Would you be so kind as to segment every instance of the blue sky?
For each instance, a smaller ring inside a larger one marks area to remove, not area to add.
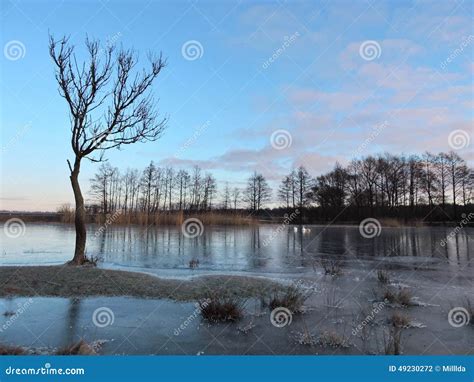
[[[72,201],[66,159],[71,158],[69,118],[65,101],[58,95],[53,69],[47,50],[48,31],[57,37],[68,34],[80,54],[86,36],[136,49],[146,66],[146,52],[163,52],[168,64],[153,89],[160,111],[169,118],[168,128],[160,141],[127,146],[121,151],[109,151],[106,156],[113,166],[142,168],[151,161],[185,169],[197,164],[216,175],[221,186],[226,181],[242,186],[252,170],[262,171],[274,184],[290,169],[303,163],[314,176],[328,170],[337,162],[345,163],[353,156],[385,151],[410,154],[429,150],[435,152],[451,150],[449,134],[455,132],[470,141],[457,151],[473,165],[472,135],[473,131],[473,1],[264,1],[6,1],[1,2],[1,129],[2,209],[54,210],[61,204]],[[81,174],[84,192],[98,164],[85,162]],[[198,47],[198,57],[191,61],[183,49],[190,41]],[[292,140],[281,149],[275,149],[275,133]]]

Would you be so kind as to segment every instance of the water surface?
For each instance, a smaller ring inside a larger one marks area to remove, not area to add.
[[[310,231],[304,233],[298,227],[274,225],[246,226],[206,226],[201,236],[194,238],[184,236],[179,226],[146,228],[138,226],[110,226],[106,230],[96,225],[88,225],[87,253],[101,258],[105,267],[140,268],[171,274],[180,274],[192,272],[245,272],[268,273],[298,273],[312,270],[316,260],[322,257],[338,258],[357,267],[363,267],[366,262],[383,260],[387,262],[437,264],[447,263],[454,267],[468,265],[472,255],[474,228],[464,228],[450,239],[446,240],[452,229],[447,227],[423,227],[383,228],[379,236],[370,239],[362,237],[357,226],[307,226]],[[28,223],[22,236],[14,238],[7,236],[2,228],[0,232],[1,244],[0,263],[4,265],[40,265],[64,263],[72,257],[74,245],[74,226],[58,224],[34,224]],[[198,270],[189,270],[189,262],[194,259],[199,261]]]

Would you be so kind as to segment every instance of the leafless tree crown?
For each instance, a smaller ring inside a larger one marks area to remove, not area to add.
[[[104,150],[139,141],[152,141],[159,138],[166,125],[166,118],[159,118],[150,90],[152,84],[166,64],[161,55],[157,58],[149,54],[150,68],[141,70],[136,69],[138,57],[134,51],[130,50],[117,49],[113,46],[101,47],[98,41],[86,40],[87,58],[79,64],[74,48],[67,37],[57,40],[50,36],[49,51],[56,68],[55,74],[61,96],[66,99],[71,117],[71,145],[77,158],[86,157],[94,161],[103,159],[101,154],[99,158],[87,157],[97,149],[103,154]]]

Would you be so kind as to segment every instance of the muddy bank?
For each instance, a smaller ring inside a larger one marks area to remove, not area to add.
[[[0,297],[11,297],[15,296],[30,297],[82,297],[105,296],[125,296],[147,298],[166,298],[178,301],[193,301],[211,296],[234,296],[240,298],[259,297],[278,291],[281,287],[278,283],[262,278],[238,276],[225,276],[221,275],[196,277],[188,280],[162,279],[147,274],[90,267],[76,267],[61,265],[63,266],[8,266],[0,267]]]

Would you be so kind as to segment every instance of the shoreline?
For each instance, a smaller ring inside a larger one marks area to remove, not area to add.
[[[311,215],[310,211],[306,212],[304,219],[288,220],[289,211],[284,211],[277,213],[271,212],[269,217],[251,214],[249,211],[239,210],[235,213],[231,212],[212,211],[206,212],[199,211],[183,213],[179,211],[155,214],[150,216],[133,214],[129,215],[121,214],[119,210],[104,217],[102,214],[88,214],[86,224],[125,227],[165,227],[182,226],[189,218],[198,219],[205,226],[233,226],[286,225],[300,225],[321,226],[348,227],[358,226],[365,220],[369,218],[377,220],[379,225],[386,228],[425,227],[457,227],[461,221],[464,226],[474,227],[474,223],[471,218],[474,214],[469,208],[463,208],[456,219],[446,220],[441,219],[425,220],[421,217],[414,216],[410,217],[399,217],[374,213],[363,213],[358,219],[355,215],[348,218],[330,219],[321,219]],[[33,212],[11,211],[0,211],[0,222],[4,223],[12,219],[20,219],[24,225],[29,223],[70,225],[74,224],[74,212],[67,215],[56,212]]]
[[[290,224],[286,224],[281,221],[275,220],[255,220],[251,223],[247,224],[221,224],[217,223],[213,224],[206,224],[206,226],[248,227],[263,226],[267,225],[276,226],[283,224],[290,226],[335,227],[358,227],[361,223],[356,221],[346,222],[339,222],[321,221],[300,223]],[[442,227],[453,228],[459,226],[459,221],[429,222],[411,222],[405,223],[400,221],[387,223],[384,222],[384,218],[379,218],[381,228],[419,228]],[[146,229],[162,227],[179,227],[179,224],[175,224],[161,223],[148,225],[136,223],[116,223],[110,224],[95,222],[88,222],[85,226],[128,227],[136,227]],[[57,220],[34,220],[26,219],[24,224],[42,224],[68,226],[74,227],[74,222],[64,222]],[[9,220],[4,216],[0,216],[0,224],[5,223]],[[474,228],[474,222],[467,222],[465,226]],[[9,218],[15,218],[21,215],[12,214]]]
[[[169,299],[178,302],[186,302],[200,300],[213,297],[259,298],[282,289],[284,285],[275,281],[261,277],[222,275],[210,275],[196,276],[191,279],[181,279],[163,278],[147,273],[100,268],[88,266],[77,267],[66,265],[46,265],[42,266],[0,266],[0,298],[17,297],[60,297],[64,298],[95,297],[117,297],[121,296],[156,299]]]

